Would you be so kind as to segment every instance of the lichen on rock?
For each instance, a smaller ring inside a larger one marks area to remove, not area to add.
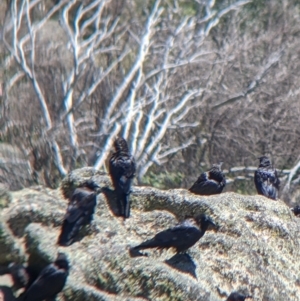
[[[300,220],[292,215],[288,207],[281,201],[274,201],[261,196],[246,196],[233,193],[228,193],[207,197],[194,195],[183,189],[164,191],[149,187],[133,187],[131,196],[132,206],[131,217],[125,221],[115,214],[114,192],[108,176],[90,167],[73,171],[62,181],[61,190],[51,190],[35,187],[11,193],[12,197],[7,207],[1,209],[0,222],[0,264],[15,260],[23,262],[29,260],[43,266],[54,259],[58,251],[64,251],[70,260],[71,268],[67,284],[58,299],[67,301],[100,300],[111,300],[204,301],[226,300],[226,296],[233,290],[241,290],[246,291],[253,296],[253,300],[300,300],[299,245]],[[200,213],[207,213],[218,225],[218,231],[208,231],[186,254],[177,255],[171,250],[161,252],[154,250],[147,251],[148,257],[131,258],[128,249],[152,237],[158,232],[170,227],[188,216],[193,216]],[[78,241],[67,247],[60,247],[56,244],[61,224],[68,202],[63,196],[70,196],[74,188],[91,177],[103,189],[97,198],[98,203],[92,224],[81,231]]]

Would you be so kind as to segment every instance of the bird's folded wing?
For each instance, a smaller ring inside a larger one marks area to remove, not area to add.
[[[66,277],[66,273],[60,270],[58,270],[52,265],[50,265],[43,270],[40,275],[28,290],[27,294],[29,295],[27,296],[34,298],[34,300],[42,300],[46,298],[54,295],[60,291],[63,288]],[[32,301],[27,298],[26,300],[30,301]]]
[[[65,220],[66,220],[70,223],[72,223],[79,219],[82,214],[83,214],[83,210],[74,204],[70,205],[69,204],[68,210],[65,216]]]
[[[222,182],[225,181],[225,177],[223,173],[220,171],[214,170],[212,170],[208,172],[208,178],[212,180],[214,180],[218,182]]]

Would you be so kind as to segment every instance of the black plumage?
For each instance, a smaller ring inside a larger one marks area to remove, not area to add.
[[[93,182],[94,181],[89,180],[76,189],[72,195],[68,205],[67,211],[62,226],[60,235],[58,239],[58,244],[63,246],[67,246],[73,243],[81,228],[83,226],[88,224],[92,221],[97,201],[97,191],[94,191],[100,187]]]
[[[291,212],[292,210],[295,216],[299,216],[300,214],[300,205],[296,205],[295,207],[291,208]]]
[[[130,249],[131,256],[144,255],[138,251],[145,249],[152,248],[162,249],[175,248],[177,253],[185,252],[189,248],[195,244],[205,233],[209,226],[216,226],[210,217],[206,215],[202,214],[195,218],[193,222],[186,220],[182,223],[172,228],[163,231],[158,233],[151,239],[144,242],[137,246]]]
[[[21,300],[26,301],[36,301],[49,300],[53,300],[56,296],[63,288],[66,282],[68,276],[69,268],[69,264],[66,255],[63,253],[58,253],[56,260],[51,264],[45,267],[40,273],[38,277],[26,291],[22,295]]]
[[[236,292],[232,292],[234,293],[231,293],[228,297],[226,301],[246,301],[244,300],[248,298],[252,298],[251,296],[242,294],[243,293]]]
[[[226,185],[226,181],[225,176],[221,170],[222,162],[218,164],[214,164],[210,170],[201,174],[197,180],[189,190],[191,192],[198,195],[209,195],[220,194],[225,186]]]
[[[268,198],[275,200],[278,198],[278,193],[280,186],[280,181],[278,177],[276,169],[273,168],[270,161],[268,157],[264,156],[258,158],[260,162],[258,168],[255,172],[254,176],[254,180],[256,188],[258,194],[266,196]]]
[[[127,219],[130,215],[130,201],[129,197],[130,195],[132,182],[135,175],[136,167],[134,157],[130,154],[126,140],[120,137],[114,141],[114,145],[115,151],[112,155],[109,162],[109,171],[117,197],[118,206],[120,215]]]

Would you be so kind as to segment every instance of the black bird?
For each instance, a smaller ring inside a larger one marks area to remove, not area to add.
[[[258,168],[255,172],[254,176],[254,180],[256,188],[258,194],[266,196],[266,197],[271,199],[276,200],[278,196],[279,187],[280,185],[280,181],[277,175],[277,171],[272,166],[270,161],[268,157],[264,156],[263,156],[259,158],[258,158],[260,162]]]
[[[63,253],[58,253],[56,260],[51,264],[45,267],[40,273],[38,277],[26,291],[21,296],[20,300],[25,301],[34,301],[51,300],[55,299],[56,296],[63,288],[67,279],[69,270],[69,263],[65,254]]]
[[[120,215],[125,218],[129,218],[130,214],[130,205],[129,194],[130,196],[132,182],[135,175],[136,167],[135,161],[134,157],[130,154],[126,140],[122,137],[118,137],[114,142],[115,151],[112,155],[109,162],[109,171],[118,200],[119,210]]]
[[[295,216],[296,216],[300,215],[300,205],[296,205],[295,207],[291,208],[291,212],[292,210]]]
[[[231,293],[228,297],[226,301],[245,301],[246,298],[252,298],[251,296],[242,294],[243,293],[236,292],[232,292],[234,293]]]
[[[176,253],[180,253],[185,252],[199,240],[205,233],[209,226],[216,226],[212,219],[206,215],[202,214],[195,217],[193,224],[190,220],[186,220],[182,223],[172,228],[163,231],[158,233],[151,239],[144,242],[137,246],[130,249],[131,256],[139,256],[144,255],[138,251],[149,248],[167,249],[172,247],[176,249]]]
[[[70,199],[65,217],[62,226],[60,235],[58,239],[58,244],[62,246],[67,246],[73,243],[81,228],[83,226],[88,224],[92,221],[97,201],[97,191],[95,191],[99,186],[91,180],[88,180],[75,190]]]
[[[221,169],[223,162],[222,162],[218,164],[214,164],[210,170],[201,174],[197,180],[189,190],[191,192],[198,195],[209,195],[220,194],[225,186],[226,185],[226,181],[225,176],[222,172]]]

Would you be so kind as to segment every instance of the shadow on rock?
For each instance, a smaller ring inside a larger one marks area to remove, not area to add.
[[[113,214],[113,215],[118,217],[121,216],[120,211],[119,205],[117,201],[117,197],[115,192],[109,188],[107,187],[103,187],[101,192],[105,195],[107,202],[108,205],[110,210]]]
[[[190,255],[185,253],[186,254],[177,254],[167,260],[165,260],[165,263],[175,269],[181,272],[190,274],[193,277],[197,279],[196,272],[196,266]]]
[[[18,300],[14,297],[12,289],[10,287],[6,286],[0,286],[0,301],[13,301]]]

